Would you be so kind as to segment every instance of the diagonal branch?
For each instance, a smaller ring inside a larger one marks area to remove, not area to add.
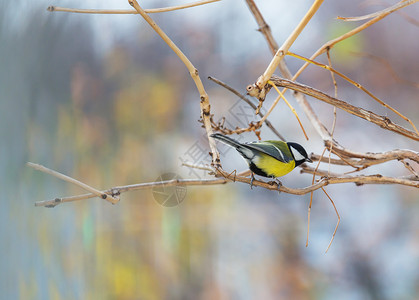
[[[362,16],[356,17],[342,17],[338,16],[337,19],[340,19],[344,21],[360,21],[377,17],[381,15],[386,13],[390,13],[396,10],[400,9],[416,2],[419,1],[419,0],[404,0],[399,2],[394,5],[377,12]]]
[[[394,123],[388,118],[384,116],[380,116],[372,112],[352,105],[344,101],[337,99],[326,94],[318,90],[300,83],[281,78],[274,75],[271,80],[278,86],[288,88],[305,94],[313,97],[334,106],[343,110],[353,115],[357,116],[361,118],[377,125],[384,129],[395,132],[402,135],[410,138],[414,140],[419,141],[419,135],[416,133],[406,129],[403,127]]]
[[[407,4],[400,7],[393,7],[393,9],[386,11],[374,18],[357,27],[342,35],[334,39],[327,42],[318,49],[310,58],[310,60],[314,60],[315,58],[324,53],[329,49],[330,49],[338,43],[348,38],[349,38],[365,29],[376,23],[390,14],[406,6],[414,3],[419,1],[419,0],[411,0],[407,1],[403,0],[399,2],[402,3]],[[307,61],[296,73],[291,80],[295,80],[305,69],[309,64]]]
[[[294,30],[284,42],[275,54],[273,58],[265,71],[262,76],[259,77],[257,81],[254,85],[255,89],[250,91],[251,95],[256,97],[260,99],[264,99],[266,94],[265,86],[267,82],[271,77],[286,54],[292,45],[305,27],[320,7],[324,0],[315,0],[314,2],[303,18]]]
[[[168,45],[176,54],[180,58],[187,68],[200,94],[200,99],[201,115],[203,122],[207,135],[209,141],[209,145],[211,150],[212,160],[213,164],[218,165],[220,161],[219,154],[216,147],[215,142],[210,136],[213,133],[212,130],[210,118],[210,107],[209,98],[205,90],[200,77],[199,76],[198,71],[186,56],[166,34],[153,20],[140,6],[136,0],[128,0],[129,4],[134,7],[137,12],[143,17],[156,32]]]

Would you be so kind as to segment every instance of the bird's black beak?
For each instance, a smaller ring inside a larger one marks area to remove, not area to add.
[[[313,162],[310,158],[306,158],[306,162],[308,162],[312,163]]]

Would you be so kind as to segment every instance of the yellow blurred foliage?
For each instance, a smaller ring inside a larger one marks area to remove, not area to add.
[[[364,34],[365,33],[361,32],[357,34],[338,43],[332,48],[331,53],[333,61],[337,61],[340,65],[346,66],[350,66],[354,64],[358,59],[358,58],[351,54],[355,52],[362,52],[364,48],[365,44],[364,39]],[[335,21],[333,26],[329,26],[329,31],[328,36],[327,34],[328,39],[333,39],[338,37],[346,33],[351,30],[354,26],[343,22]]]

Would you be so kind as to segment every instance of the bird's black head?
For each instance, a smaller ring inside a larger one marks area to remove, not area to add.
[[[304,148],[300,145],[296,143],[290,142],[287,143],[294,158],[295,162],[295,166],[301,165],[303,163],[307,161],[308,162],[312,162],[312,160],[308,157],[307,153]]]

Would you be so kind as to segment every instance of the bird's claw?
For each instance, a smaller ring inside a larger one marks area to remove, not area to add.
[[[267,183],[273,186],[274,185],[278,186],[277,187],[277,189],[280,194],[281,192],[281,190],[280,189],[282,185],[282,182],[280,180],[276,179],[272,181],[270,181]]]

